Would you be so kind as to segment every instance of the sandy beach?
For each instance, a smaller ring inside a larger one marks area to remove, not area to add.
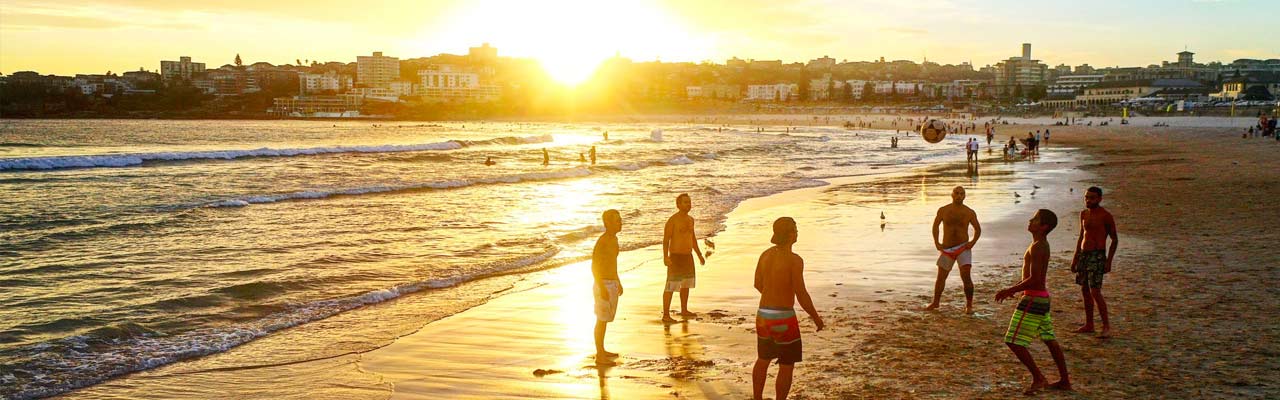
[[[184,377],[182,362],[67,394],[63,398],[113,398],[119,387],[175,394],[188,379],[200,379],[204,394],[257,399],[271,394],[236,392],[235,380],[268,379],[278,367],[310,374],[314,398],[750,398],[750,365],[755,360],[754,314],[758,298],[751,284],[756,257],[768,247],[769,225],[779,215],[796,218],[800,231],[796,251],[805,258],[808,287],[829,328],[816,334],[810,320],[801,316],[806,358],[798,366],[792,398],[1017,398],[1030,377],[1001,341],[1013,304],[993,302],[994,292],[1017,281],[1021,254],[1030,240],[1024,223],[1039,207],[1054,210],[1063,221],[1050,236],[1053,252],[1048,283],[1054,298],[1054,320],[1077,390],[1041,393],[1044,398],[1273,398],[1280,395],[1276,290],[1266,283],[1276,279],[1280,258],[1268,245],[1280,239],[1269,225],[1280,219],[1275,155],[1280,145],[1271,140],[1241,139],[1237,128],[1112,126],[1106,127],[1051,127],[1052,139],[1035,162],[1005,163],[984,149],[977,176],[966,171],[959,148],[953,160],[903,172],[833,179],[827,185],[748,200],[728,215],[724,230],[711,238],[717,247],[699,273],[690,306],[700,316],[668,327],[660,322],[662,268],[659,249],[649,247],[622,253],[618,262],[625,291],[616,322],[610,324],[606,346],[622,355],[616,366],[598,367],[593,358],[589,263],[578,263],[513,279],[511,288],[466,311],[442,318],[370,352],[251,370],[207,370]],[[1068,269],[1084,188],[1096,185],[1108,190],[1103,204],[1117,216],[1121,245],[1106,287],[1116,336],[1107,340],[1068,332],[1084,317],[1079,292]],[[964,316],[959,277],[952,273],[940,312],[917,311],[929,298],[935,272],[928,225],[954,185],[964,185],[985,229],[975,250],[976,313]],[[1045,347],[1034,343],[1032,353],[1050,380],[1057,378]],[[997,138],[1044,126],[1001,125]],[[208,364],[237,354],[233,351],[194,361]]]

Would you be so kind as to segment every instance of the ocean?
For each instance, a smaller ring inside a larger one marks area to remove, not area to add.
[[[382,342],[366,337],[393,338],[502,292],[502,283],[483,290],[482,296],[467,297],[449,289],[586,260],[601,229],[600,212],[612,208],[622,211],[627,234],[619,237],[624,251],[660,243],[662,226],[680,192],[692,195],[699,238],[715,234],[726,214],[744,199],[823,184],[818,179],[895,171],[940,156],[957,154],[965,138],[951,136],[944,145],[928,145],[917,137],[903,138],[897,149],[889,149],[891,132],[815,127],[797,128],[679,124],[448,122],[57,120],[0,120],[0,398],[30,398],[54,395],[130,373],[220,352],[291,329],[309,328],[346,339],[323,346],[278,346],[266,362],[304,361],[371,349]],[[339,318],[386,302],[410,299],[422,306],[414,317],[378,315]],[[598,162],[581,161],[594,146]],[[543,166],[544,148],[552,161]]]

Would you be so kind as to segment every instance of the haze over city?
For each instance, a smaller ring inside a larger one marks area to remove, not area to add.
[[[581,0],[517,1],[272,1],[171,2],[142,0],[64,1],[9,0],[0,9],[0,71],[36,70],[43,73],[66,74],[155,68],[155,61],[183,55],[222,64],[238,53],[247,60],[285,64],[297,59],[345,62],[374,50],[405,58],[455,51],[485,41],[502,48],[506,56],[537,58],[555,78],[565,81],[580,81],[604,59],[615,54],[641,61],[717,61],[731,58],[803,61],[826,54],[838,60],[908,59],[983,66],[1004,59],[1022,42],[1037,43],[1037,57],[1049,62],[1101,66],[1146,66],[1185,48],[1195,52],[1200,60],[1229,62],[1239,58],[1276,58],[1280,46],[1264,25],[1240,16],[1275,7],[1267,0],[1091,1],[1053,3],[1008,1],[827,1],[705,0],[701,1],[631,0],[601,2]]]

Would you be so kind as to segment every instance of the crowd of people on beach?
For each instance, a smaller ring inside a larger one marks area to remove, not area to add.
[[[807,290],[804,279],[804,260],[791,249],[798,239],[796,220],[782,216],[773,222],[771,244],[759,257],[754,272],[754,288],[761,295],[756,317],[757,358],[752,369],[753,397],[761,399],[771,364],[776,360],[779,367],[775,380],[776,399],[787,399],[792,382],[795,364],[803,359],[803,342],[795,305],[799,304],[820,332],[826,326]],[[1033,379],[1023,393],[1032,394],[1044,389],[1072,390],[1063,352],[1056,339],[1046,275],[1051,253],[1047,237],[1058,225],[1058,216],[1049,209],[1039,209],[1026,224],[1032,241],[1024,252],[1021,279],[1014,285],[999,291],[995,296],[996,303],[1020,296],[1003,339],[1005,344],[1030,373]],[[1112,263],[1119,243],[1114,217],[1101,205],[1102,189],[1090,186],[1085,193],[1085,209],[1079,213],[1080,230],[1070,267],[1084,299],[1085,323],[1072,332],[1095,333],[1093,313],[1096,307],[1101,320],[1100,338],[1110,337],[1111,328],[1107,305],[1102,293],[1104,275],[1112,271]],[[939,309],[947,277],[954,266],[959,265],[966,300],[964,313],[973,313],[972,250],[983,233],[975,211],[964,204],[966,192],[963,186],[956,186],[951,193],[952,202],[939,209],[932,225],[933,246],[939,253],[933,299],[921,310],[932,311]],[[676,292],[680,295],[679,317],[686,319],[697,317],[688,306],[690,290],[696,287],[696,265],[705,265],[705,258],[697,240],[694,219],[690,214],[692,199],[687,193],[676,196],[676,211],[667,221],[663,228],[662,257],[667,272],[662,297],[662,323],[669,324],[679,322],[672,316],[671,301]],[[606,350],[604,342],[608,324],[614,320],[624,288],[617,270],[619,249],[617,236],[622,228],[621,213],[614,208],[602,213],[605,231],[596,242],[592,254],[593,295],[597,320],[594,336],[597,364],[610,364],[620,355]],[[1059,380],[1050,384],[1026,348],[1037,339],[1046,344],[1057,368]]]

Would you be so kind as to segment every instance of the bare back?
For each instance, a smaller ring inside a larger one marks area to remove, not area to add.
[[[970,208],[962,204],[956,204],[952,203],[942,207],[938,210],[936,221],[940,221],[942,225],[942,242],[943,247],[949,248],[969,241],[969,225],[976,224],[976,213]]]
[[[797,281],[803,268],[803,261],[801,257],[793,253],[782,251],[776,247],[772,247],[762,253],[755,272],[755,279],[756,287],[761,293],[760,306],[774,308],[794,308],[798,286],[802,292],[804,290],[802,278]]]

